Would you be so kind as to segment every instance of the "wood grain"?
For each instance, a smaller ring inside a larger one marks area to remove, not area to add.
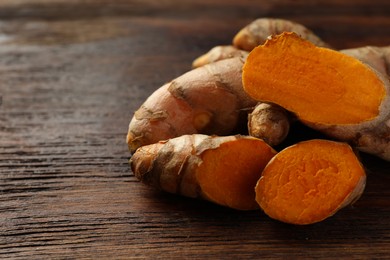
[[[301,227],[282,224],[268,218],[260,212],[238,212],[205,202],[178,197],[149,189],[136,180],[128,165],[129,154],[125,142],[127,127],[133,112],[151,92],[164,83],[190,69],[192,60],[215,45],[228,44],[239,29],[255,18],[267,16],[287,18],[304,23],[336,48],[344,48],[368,44],[390,45],[390,2],[385,0],[331,1],[232,1],[187,1],[169,0],[165,1],[53,0],[2,0],[0,4],[0,79],[0,259],[201,259],[211,257],[215,259],[285,258],[384,259],[390,255],[390,163],[365,155],[362,157],[369,174],[366,191],[359,201],[319,224]]]

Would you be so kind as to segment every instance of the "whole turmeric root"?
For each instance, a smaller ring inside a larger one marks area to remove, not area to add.
[[[243,89],[241,77],[242,72],[243,60],[239,58],[233,58],[212,63],[190,71],[177,78],[158,89],[153,93],[135,113],[129,125],[127,140],[130,152],[134,152],[138,147],[186,134],[205,134],[226,135],[231,134],[234,129],[238,126],[241,116],[248,116],[243,111],[256,105],[256,101],[249,97]]]
[[[390,160],[390,85],[389,78],[371,67],[352,57],[343,53],[325,48],[317,47],[294,33],[284,33],[269,40],[263,45],[256,48],[249,54],[243,69],[243,83],[245,91],[256,100],[275,103],[292,112],[305,124],[334,138],[350,143],[362,151],[376,155],[386,160]]]
[[[323,41],[316,35],[310,30],[301,24],[291,21],[282,19],[268,18],[261,18],[252,22],[241,30],[236,34],[233,40],[233,45],[239,49],[248,51],[252,50],[259,45],[264,44],[267,39],[271,36],[277,35],[286,32],[294,32],[304,39],[305,39],[311,42],[315,45],[323,47],[331,47]]]
[[[315,223],[330,217],[342,208],[358,199],[364,190],[366,181],[366,175],[362,166],[355,154],[349,145],[331,141],[314,139],[296,144],[285,149],[275,155],[265,168],[256,186],[256,200],[265,213],[272,218],[288,223],[302,225]]]
[[[165,191],[194,198],[202,198],[221,205],[241,210],[248,210],[257,209],[258,205],[255,200],[255,193],[254,189],[263,169],[276,152],[262,140],[251,137],[237,136],[215,137],[197,134],[199,135],[185,135],[139,148],[132,157],[130,161],[131,167],[136,177],[144,183]]]

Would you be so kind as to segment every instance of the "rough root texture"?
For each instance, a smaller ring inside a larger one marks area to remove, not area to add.
[[[146,184],[165,191],[194,198],[201,198],[225,206],[240,210],[250,210],[257,209],[258,205],[255,200],[255,186],[265,166],[276,153],[273,149],[263,141],[252,137],[240,136],[233,136],[217,137],[196,134],[198,135],[185,135],[165,141],[141,147],[135,152],[130,161],[132,171],[139,180]]]
[[[254,21],[245,27],[237,33],[233,40],[233,45],[239,49],[250,51],[259,45],[264,44],[269,37],[280,34],[284,32],[294,32],[304,39],[305,39],[311,42],[315,45],[323,47],[329,47],[329,45],[323,41],[310,30],[304,26],[298,23],[293,22],[288,20],[281,19],[265,18],[261,18]]]
[[[195,59],[192,64],[192,67],[195,68],[203,66],[207,64],[221,60],[227,59],[229,58],[238,57],[245,60],[249,52],[241,50],[233,46],[229,45],[225,45],[223,46],[217,46],[213,48],[208,52]]]
[[[243,89],[241,77],[242,73],[243,60],[239,58],[233,58],[212,63],[190,71],[177,78],[158,89],[153,93],[135,113],[134,116],[130,122],[127,137],[127,141],[130,151],[134,152],[138,147],[186,134],[205,134],[226,135],[231,134],[233,130],[237,127],[241,117],[247,115],[246,109],[253,107],[257,102],[248,96]]]
[[[331,216],[340,209],[353,202],[360,197],[365,187],[366,177],[363,167],[349,145],[331,141],[315,139],[308,141],[302,142],[287,148],[278,153],[269,163],[264,170],[262,176],[256,185],[256,200],[267,215],[283,222],[300,225],[316,223]]]
[[[247,58],[243,70],[243,83],[245,91],[256,100],[275,103],[296,114],[299,119],[310,127],[321,131],[336,139],[349,142],[362,151],[370,153],[390,161],[390,85],[388,76],[383,75],[376,70],[357,59],[343,53],[325,48],[317,47],[311,43],[304,40],[294,33],[284,33],[269,40],[265,44],[254,49]]]
[[[278,145],[282,143],[288,135],[290,127],[290,116],[286,110],[277,105],[270,103],[262,103],[260,102],[248,116],[248,127],[249,135],[258,138],[262,139],[272,146]]]

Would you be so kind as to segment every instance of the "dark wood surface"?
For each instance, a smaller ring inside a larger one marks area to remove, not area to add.
[[[258,17],[281,17],[303,23],[336,48],[345,48],[366,45],[390,45],[390,1],[353,0],[281,1],[220,0],[216,1],[144,0],[113,1],[107,0],[1,0],[0,8],[0,259],[120,259],[124,258],[197,259],[309,258],[352,259],[384,259],[390,257],[390,163],[365,155],[361,156],[369,174],[366,191],[359,201],[319,224],[307,226],[292,226],[273,221],[259,211],[239,212],[201,201],[184,198],[152,190],[139,183],[132,174],[128,164],[129,155],[125,141],[128,123],[133,113],[150,93],[167,81],[189,70],[192,60],[215,45],[230,43],[233,36],[241,27]]]

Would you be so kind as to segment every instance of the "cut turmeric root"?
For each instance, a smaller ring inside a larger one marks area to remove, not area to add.
[[[337,51],[318,47],[307,41],[302,39],[294,33],[284,33],[269,40],[262,46],[257,47],[249,54],[243,69],[243,85],[246,92],[256,100],[275,103],[296,114],[303,123],[332,137],[340,140],[349,142],[362,151],[370,153],[390,161],[390,85],[388,77],[383,75],[369,66],[350,56]]]
[[[198,135],[185,135],[139,148],[132,157],[130,161],[131,167],[136,177],[144,183],[165,191],[194,198],[201,198],[228,207],[241,210],[250,210],[257,209],[258,205],[255,200],[255,193],[254,189],[263,169],[276,152],[262,140],[251,137],[241,136],[233,136],[217,137],[196,134]]]
[[[265,213],[272,218],[288,223],[302,225],[315,223],[330,217],[339,210],[359,198],[365,188],[366,176],[363,168],[355,154],[349,145],[331,141],[315,139],[309,141],[305,141],[289,147],[278,153],[268,164],[264,170],[256,186],[256,200]]]

